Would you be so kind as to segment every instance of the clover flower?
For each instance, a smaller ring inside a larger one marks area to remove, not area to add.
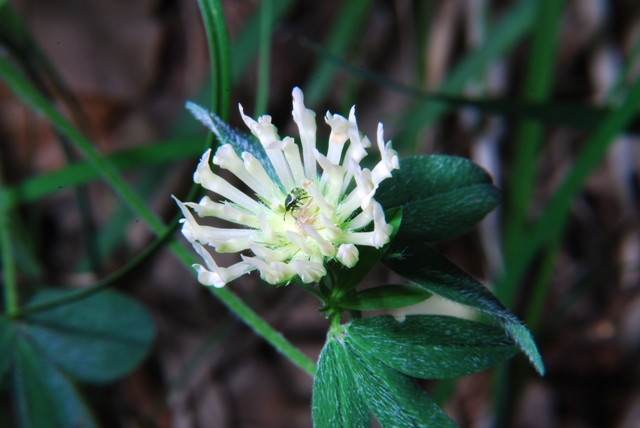
[[[258,270],[262,279],[272,284],[286,284],[298,277],[303,283],[318,282],[326,273],[326,262],[333,259],[350,269],[359,259],[358,246],[381,247],[389,241],[392,226],[386,223],[383,208],[373,197],[380,182],[391,176],[391,171],[399,167],[398,157],[390,142],[384,143],[382,123],[377,128],[377,143],[382,159],[372,170],[360,167],[360,162],[367,154],[365,149],[371,146],[369,139],[361,136],[357,126],[354,106],[347,118],[327,112],[325,121],[331,128],[328,152],[325,156],[316,149],[316,130],[315,113],[304,106],[302,91],[296,87],[293,91],[293,118],[299,129],[302,153],[292,137],[280,138],[270,116],[264,115],[256,121],[244,114],[242,106],[238,106],[244,122],[260,142],[277,176],[277,180],[271,178],[257,158],[246,151],[239,156],[231,145],[225,144],[218,148],[213,158],[213,164],[232,173],[256,194],[250,197],[211,170],[210,163],[211,150],[205,152],[194,174],[194,182],[226,199],[217,203],[206,196],[198,203],[176,201],[184,214],[182,233],[204,260],[204,265],[194,264],[200,283],[219,287],[253,270]],[[204,245],[213,247],[217,253],[243,252],[241,261],[229,267],[219,267]],[[239,228],[220,228],[198,224],[189,207],[201,217],[211,216],[237,224]],[[343,158],[344,146],[348,140],[348,146]],[[364,230],[372,221],[374,226]],[[318,174],[318,163],[323,171]],[[196,112],[200,120],[207,121]]]

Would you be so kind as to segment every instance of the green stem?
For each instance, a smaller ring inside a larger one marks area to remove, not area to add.
[[[341,311],[335,311],[331,316],[331,331],[336,331],[340,328],[341,324],[340,320],[341,318]]]

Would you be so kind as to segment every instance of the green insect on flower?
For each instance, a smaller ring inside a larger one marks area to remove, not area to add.
[[[291,213],[293,215],[294,212],[299,209],[303,201],[309,198],[308,194],[304,189],[300,188],[294,188],[287,196],[284,203],[285,213],[285,217],[287,213]]]

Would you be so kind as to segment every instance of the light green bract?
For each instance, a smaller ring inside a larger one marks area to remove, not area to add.
[[[184,215],[182,233],[204,260],[205,266],[194,264],[199,282],[205,285],[219,287],[253,270],[259,270],[262,279],[271,284],[289,284],[297,275],[303,283],[316,282],[326,275],[325,262],[334,259],[349,268],[357,263],[359,256],[357,246],[381,247],[389,241],[392,226],[386,223],[383,208],[374,198],[378,185],[399,167],[398,157],[390,142],[385,143],[382,123],[377,127],[377,143],[382,159],[372,170],[360,167],[360,162],[367,154],[366,148],[371,146],[369,139],[359,133],[353,106],[348,118],[326,112],[325,121],[331,128],[328,152],[325,156],[316,149],[316,128],[315,113],[304,106],[302,91],[296,87],[293,91],[293,118],[298,127],[302,146],[302,157],[299,147],[290,136],[280,139],[269,115],[264,115],[256,121],[245,115],[240,105],[240,110],[243,120],[262,145],[279,181],[272,180],[261,163],[251,153],[243,152],[240,157],[230,144],[219,146],[213,158],[213,164],[230,171],[256,194],[254,199],[211,171],[210,150],[204,153],[194,175],[195,182],[226,199],[217,203],[206,196],[198,203],[183,203],[175,199]],[[252,252],[253,256],[242,255],[242,261],[228,267],[219,267],[205,246],[212,246],[217,253]],[[214,217],[237,224],[238,228],[223,228],[199,225],[189,208],[196,212],[199,217]],[[363,231],[373,221],[373,227]],[[318,174],[318,163],[323,171]]]

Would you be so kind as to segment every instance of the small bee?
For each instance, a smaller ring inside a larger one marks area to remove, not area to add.
[[[304,189],[300,188],[294,188],[286,197],[284,204],[285,210],[283,221],[289,211],[293,215],[294,211],[300,208],[302,202],[310,197]]]

